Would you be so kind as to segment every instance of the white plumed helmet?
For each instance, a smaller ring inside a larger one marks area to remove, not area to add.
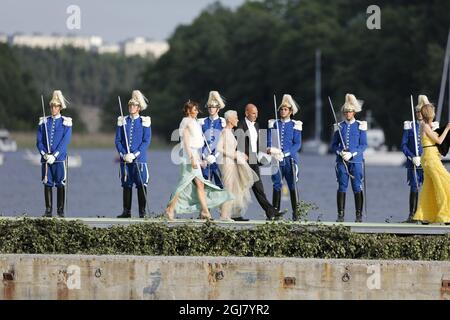
[[[298,104],[296,102],[292,97],[292,96],[288,94],[284,94],[280,105],[278,108],[279,111],[282,106],[286,106],[292,109],[292,114],[294,115],[298,112],[299,108]]]
[[[50,106],[55,105],[60,105],[62,110],[67,108],[66,102],[68,105],[68,101],[65,98],[60,90],[54,90],[53,93],[51,101],[49,103]]]
[[[133,90],[131,99],[128,101],[128,105],[131,104],[137,104],[140,106],[140,110],[142,111],[146,109],[148,105],[148,99],[138,90]]]
[[[422,107],[427,104],[431,104],[430,103],[426,95],[419,95],[418,100],[418,105],[416,105],[415,110],[416,112],[420,112]]]
[[[217,107],[221,109],[222,109],[225,107],[224,98],[222,97],[221,96],[218,91],[210,91],[209,93],[209,97],[207,102],[207,106],[210,107]]]
[[[346,94],[345,98],[345,102],[343,105],[341,109],[343,112],[346,111],[353,111],[356,113],[361,112],[362,110],[362,106],[364,103],[364,101],[362,100],[357,99],[353,94]]]

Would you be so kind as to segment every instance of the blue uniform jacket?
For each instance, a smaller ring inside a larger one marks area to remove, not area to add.
[[[43,155],[47,153],[55,155],[56,161],[64,161],[67,156],[67,149],[71,138],[72,130],[72,119],[69,117],[59,116],[54,117],[50,116],[46,117],[47,132],[49,147],[47,145],[47,139],[45,131],[44,117],[40,118],[38,129],[36,146],[41,155],[41,162],[45,162]]]
[[[212,154],[217,157],[216,152],[216,148],[222,129],[226,126],[226,122],[224,118],[220,117],[212,121],[209,116],[206,118],[202,118],[198,119],[198,122],[201,126],[207,142],[211,150]],[[202,153],[203,157],[209,156],[209,150],[205,143],[202,149]]]
[[[346,121],[339,122],[340,131],[344,140],[345,146],[342,145],[341,139],[338,131],[335,124],[335,132],[332,141],[331,150],[337,154],[336,162],[343,162],[342,158],[339,154],[345,147],[346,151],[350,152],[354,155],[349,162],[359,163],[363,162],[364,158],[363,153],[367,147],[367,122],[355,120],[351,123],[347,123]]]
[[[298,160],[298,153],[301,148],[302,132],[302,122],[297,120],[293,120],[291,119],[285,122],[279,119],[277,123],[275,119],[271,119],[268,123],[267,144],[268,148],[272,147],[272,133],[274,136],[275,146],[273,146],[278,148],[278,142],[277,131],[273,131],[279,128],[278,133],[280,137],[281,149],[285,156],[286,157],[291,156],[297,164]]]
[[[136,162],[147,162],[147,148],[149,147],[151,140],[151,117],[139,116],[133,120],[130,116],[125,116],[125,126],[130,153],[133,153],[136,157]],[[123,127],[124,121],[121,115],[118,120],[115,138],[115,142],[116,148],[122,158],[126,154],[128,153]]]
[[[401,145],[401,149],[407,158],[406,165],[407,168],[413,168],[412,158],[416,156],[415,146],[414,141],[414,134],[412,125],[412,121],[404,121],[404,128]],[[420,128],[420,123],[416,121],[416,125],[417,141],[416,141],[418,149],[418,156],[421,156],[423,152],[421,141]]]

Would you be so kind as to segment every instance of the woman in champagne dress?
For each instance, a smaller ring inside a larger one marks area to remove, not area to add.
[[[446,127],[444,131],[440,136],[432,130],[431,125],[435,115],[434,106],[430,104],[427,104],[422,107],[421,111],[423,118],[423,122],[421,127],[422,137],[423,154],[421,160],[422,165],[424,172],[424,181],[422,190],[420,194],[418,208],[414,216],[414,220],[426,223],[450,223],[450,174],[443,165],[441,161],[441,156],[436,144],[441,144],[444,140],[450,128],[450,122]]]
[[[231,217],[241,217],[246,210],[251,199],[250,190],[254,183],[259,180],[258,176],[250,167],[247,162],[247,158],[246,154],[237,150],[237,141],[233,133],[233,128],[237,126],[238,122],[237,111],[230,110],[225,113],[226,126],[222,131],[216,149],[219,153],[219,164],[222,174],[224,188],[233,194],[234,199],[224,203],[221,208],[221,220],[232,221]]]
[[[183,155],[182,162],[180,166],[181,174],[180,180],[171,197],[166,212],[167,220],[174,220],[174,213],[189,213],[200,212],[200,218],[209,220],[212,219],[209,208],[219,207],[223,203],[234,198],[228,191],[218,187],[209,181],[204,179],[200,167],[201,160],[200,155],[204,142],[202,130],[196,119],[198,114],[198,104],[189,100],[184,107],[184,114],[185,116],[180,124],[180,133]]]

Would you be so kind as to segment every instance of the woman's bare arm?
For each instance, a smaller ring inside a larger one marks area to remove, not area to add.
[[[448,126],[447,124],[446,128],[443,133],[439,137],[436,135],[428,124],[424,124],[423,127],[424,133],[434,142],[440,145],[444,140],[445,139],[450,128],[449,124]]]

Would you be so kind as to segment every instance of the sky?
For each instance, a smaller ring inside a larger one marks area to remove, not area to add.
[[[127,1],[109,0],[38,0],[34,1],[24,0],[0,0],[0,32],[8,35],[19,32],[24,33],[59,34],[64,35],[71,34],[83,36],[89,36],[93,35],[102,37],[105,42],[118,42],[130,38],[140,36],[155,40],[167,40],[179,24],[189,24],[209,5],[217,0],[131,0]],[[81,18],[80,29],[69,30],[66,23],[70,15],[66,9],[71,5],[76,5],[80,8]],[[234,9],[246,1],[244,0],[220,0],[224,6]]]

